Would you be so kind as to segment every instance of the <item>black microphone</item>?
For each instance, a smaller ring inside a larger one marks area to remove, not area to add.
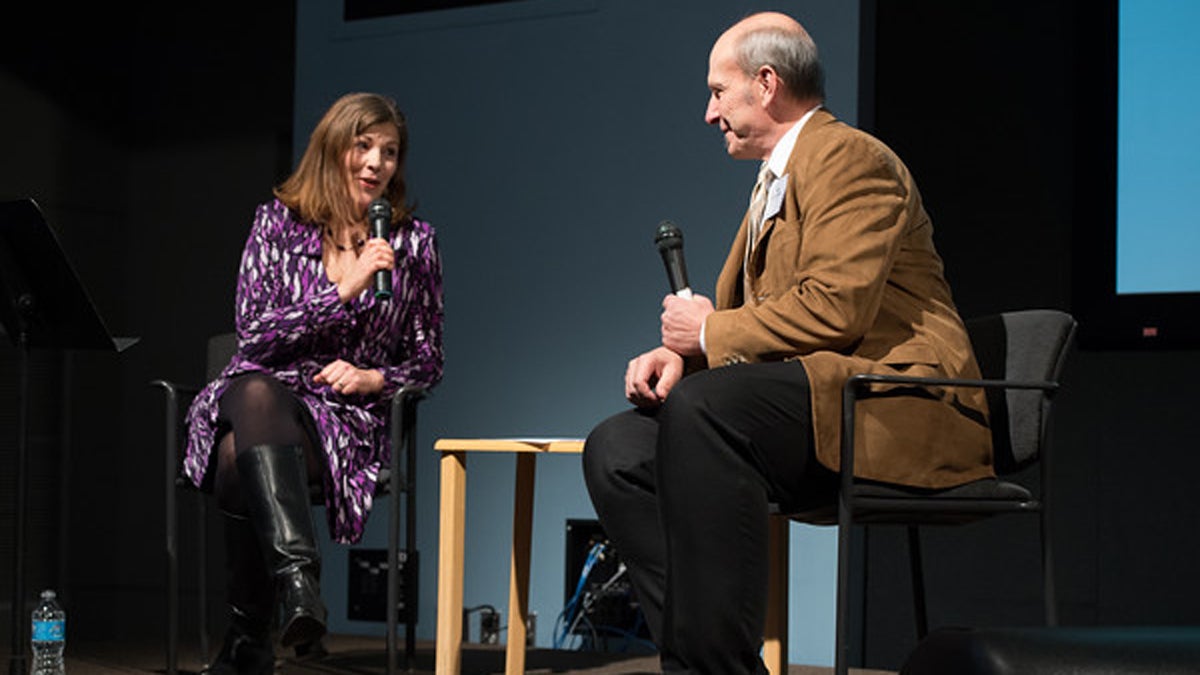
[[[391,205],[385,198],[379,198],[372,201],[369,205],[367,211],[372,238],[382,238],[386,240],[391,218]],[[374,285],[375,298],[390,298],[392,294],[392,275],[390,269],[376,270]]]
[[[655,242],[659,252],[663,259],[671,289],[675,295],[686,298],[692,298],[692,292],[688,283],[686,266],[683,254],[683,236],[678,226],[668,220],[663,220],[658,226],[655,238]]]

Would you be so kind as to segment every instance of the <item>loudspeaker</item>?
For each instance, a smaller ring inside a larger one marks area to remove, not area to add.
[[[349,572],[347,618],[353,620],[386,622],[387,586],[387,549],[349,549]],[[407,552],[402,550],[398,552],[400,586],[396,610],[399,623],[406,624],[417,619],[417,574],[419,567],[417,551]]]

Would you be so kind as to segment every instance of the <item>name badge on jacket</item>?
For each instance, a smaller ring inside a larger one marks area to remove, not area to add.
[[[788,181],[787,181],[789,175],[785,174],[771,183],[764,208],[763,222],[777,215],[780,211],[786,192]]]

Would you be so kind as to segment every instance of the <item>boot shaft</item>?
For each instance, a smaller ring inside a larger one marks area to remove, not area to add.
[[[267,569],[273,575],[308,568],[314,576],[319,576],[320,562],[310,501],[304,452],[300,446],[282,446],[260,445],[239,452],[237,459],[239,478],[248,513],[258,535]]]

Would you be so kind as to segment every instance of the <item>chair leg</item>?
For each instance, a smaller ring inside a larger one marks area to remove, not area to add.
[[[396,644],[397,610],[399,598],[399,581],[397,573],[400,507],[399,502],[401,490],[407,491],[399,474],[399,454],[404,450],[402,434],[397,433],[397,415],[403,416],[403,410],[397,410],[397,403],[393,400],[390,423],[390,440],[391,444],[387,562],[387,600],[385,606],[386,636],[386,675],[393,675],[396,671],[397,648]],[[411,602],[411,598],[406,597],[405,602]]]
[[[928,624],[926,598],[920,540],[919,527],[910,524],[907,528],[914,609],[914,615],[918,641],[923,640],[928,633]]]
[[[404,397],[403,440],[402,444],[406,449],[405,456],[406,464],[404,492],[405,496],[405,537],[406,565],[403,586],[406,605],[408,609],[405,627],[405,671],[412,672],[415,667],[416,627],[418,616],[416,602],[418,587],[419,562],[416,549],[417,506],[416,485],[416,440],[417,406],[419,395],[411,394]]]
[[[844,495],[839,495],[837,596],[836,608],[834,675],[848,675],[850,646],[849,635],[849,607],[852,525],[851,515]]]
[[[164,381],[155,381],[150,384],[162,387],[165,395],[165,456],[164,460],[166,489],[165,493],[164,510],[167,598],[166,631],[167,629],[165,675],[177,675],[178,668],[179,616],[179,560],[177,546],[179,528],[177,518],[177,478],[180,437],[177,421],[179,416],[179,403],[175,388]]]
[[[865,665],[868,651],[868,633],[870,573],[870,555],[871,527],[865,524],[851,531],[853,556],[850,563],[851,573],[858,572],[861,580],[856,586],[852,586],[848,601],[856,604],[859,618],[857,630],[851,643],[851,652],[860,665]]]
[[[1051,539],[1049,535],[1049,528],[1048,515],[1044,505],[1039,517],[1042,553],[1043,594],[1044,598],[1044,613],[1046,625],[1053,627],[1058,625],[1058,619]]]
[[[416,555],[416,502],[415,487],[416,459],[415,448],[417,413],[417,404],[423,394],[421,390],[402,389],[391,401],[389,429],[392,450],[390,487],[391,507],[389,520],[387,614],[387,675],[392,675],[396,670],[397,650],[396,641],[397,615],[396,611],[402,591],[405,604],[405,647],[404,670],[411,673],[415,666],[416,626],[417,617],[416,602],[416,578],[418,561]],[[404,498],[405,532],[404,547],[405,554],[403,578],[399,575],[398,562],[399,558],[400,496],[403,492]],[[401,452],[405,462],[403,472],[400,463]]]
[[[199,533],[197,549],[198,571],[198,631],[199,653],[202,664],[208,665],[211,654],[208,631],[208,622],[207,559],[207,501],[202,497],[198,499],[197,514],[197,532]]]

